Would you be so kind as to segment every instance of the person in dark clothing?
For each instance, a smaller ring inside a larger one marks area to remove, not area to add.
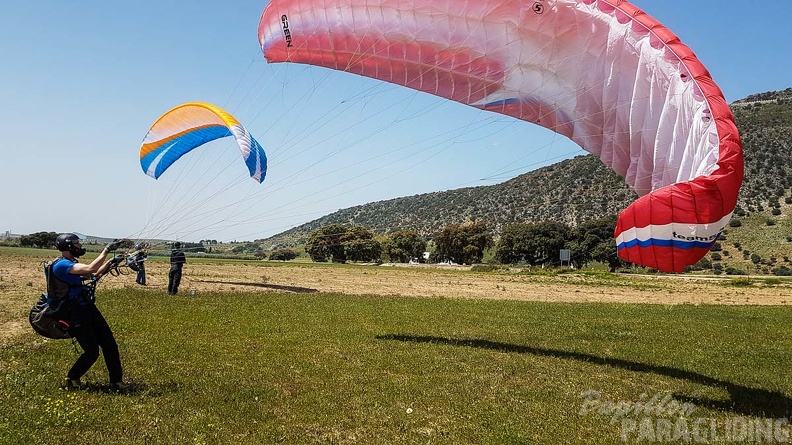
[[[145,286],[146,284],[145,262],[147,258],[147,253],[145,249],[145,245],[141,243],[135,244],[135,251],[129,257],[127,261],[131,268],[137,271],[136,283]]]
[[[177,294],[182,275],[182,268],[186,261],[185,253],[181,249],[181,243],[176,242],[173,249],[171,250],[170,259],[171,265],[169,275],[168,294],[175,295]]]
[[[48,279],[48,293],[63,293],[67,295],[49,295],[54,298],[66,297],[69,301],[72,315],[72,323],[68,333],[76,339],[83,351],[67,374],[67,379],[62,387],[66,389],[80,389],[84,388],[81,378],[97,360],[101,349],[108,372],[111,390],[124,390],[128,386],[122,382],[123,373],[118,345],[108,324],[95,304],[94,295],[96,280],[104,274],[110,266],[123,260],[123,255],[106,261],[108,253],[120,247],[122,241],[115,241],[108,244],[90,264],[79,263],[78,258],[86,253],[78,236],[72,233],[64,233],[57,236],[56,245],[61,252],[61,258],[56,259],[52,266],[52,272]],[[87,280],[90,285],[83,284]],[[49,283],[54,280],[58,282]]]

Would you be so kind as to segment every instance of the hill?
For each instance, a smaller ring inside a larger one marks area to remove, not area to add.
[[[506,223],[554,220],[573,225],[608,214],[620,212],[637,197],[621,179],[591,154],[567,160],[517,177],[501,184],[436,192],[370,203],[341,210],[263,240],[257,240],[265,250],[298,247],[304,243],[308,234],[327,224],[336,223],[367,226],[377,233],[387,233],[403,229],[414,230],[427,237],[446,225],[478,220],[487,221],[496,232]],[[792,178],[792,88],[782,91],[757,94],[736,102],[732,106],[743,143],[745,162],[745,180],[739,196],[738,216],[746,227],[736,233],[750,230],[767,231],[765,213],[783,222],[789,212],[785,199],[789,197]],[[783,217],[771,214],[773,208],[781,209]],[[745,215],[755,215],[746,220]]]
[[[757,94],[736,102],[732,106],[743,144],[745,164],[745,176],[736,211],[731,224],[707,258],[717,267],[732,273],[770,273],[781,268],[792,269],[792,188],[792,103],[792,87],[783,91]]]
[[[503,225],[519,221],[532,221],[555,220],[573,225],[623,209],[637,197],[618,176],[593,156],[587,155],[568,160],[517,177],[506,182],[490,186],[472,187],[381,201],[343,209],[264,240],[260,240],[265,250],[294,247],[303,244],[308,234],[325,225],[335,223],[367,226],[377,233],[388,233],[398,230],[411,229],[426,237],[450,224],[484,220],[497,232]]]

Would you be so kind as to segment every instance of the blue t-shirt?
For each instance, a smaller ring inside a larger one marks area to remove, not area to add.
[[[82,283],[82,278],[78,275],[68,273],[78,261],[73,261],[63,258],[56,261],[52,269],[54,275],[59,279],[65,282],[69,285],[69,289],[68,296],[71,298],[79,296],[83,292]]]

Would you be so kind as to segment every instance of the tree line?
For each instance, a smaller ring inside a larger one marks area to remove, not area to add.
[[[593,261],[605,263],[613,270],[625,264],[618,258],[612,233],[618,216],[613,215],[593,220],[573,228],[559,222],[518,223],[505,226],[497,239],[486,223],[481,221],[462,224],[451,224],[425,238],[414,230],[399,230],[389,234],[376,235],[367,227],[360,225],[349,226],[341,224],[332,224],[324,226],[309,235],[303,249],[314,262],[384,262],[404,263],[411,262],[450,263],[470,265],[482,262],[487,251],[492,248],[494,262],[502,264],[518,264],[535,266],[560,264],[559,251],[567,248],[570,252],[570,259],[576,266],[583,266]],[[53,248],[57,232],[38,232],[24,236],[19,240],[22,246]],[[259,244],[246,243],[234,247],[231,252],[237,254],[249,253],[260,259],[268,257]],[[280,249],[269,254],[269,260],[289,261],[299,256],[293,249]],[[207,247],[203,243],[183,243],[182,248],[190,252],[211,252],[211,247]]]
[[[612,271],[624,264],[618,256],[613,238],[613,228],[616,224],[616,214],[593,220],[573,228],[559,222],[518,223],[505,226],[497,239],[484,221],[448,225],[425,240],[416,231],[402,230],[389,234],[376,236],[366,226],[327,225],[311,233],[308,237],[304,249],[314,262],[377,262],[386,261],[404,263],[411,261],[424,262],[449,262],[469,265],[482,262],[486,251],[493,248],[495,262],[503,264],[521,264],[534,266],[559,264],[561,249],[569,249],[570,259],[576,266],[583,266],[594,261],[606,263]],[[272,254],[269,259],[287,259],[274,256],[281,256],[290,249],[283,249]],[[426,258],[425,254],[430,245],[431,252]]]
[[[42,231],[20,236],[19,243],[20,247],[30,247],[46,249],[52,249],[56,248],[56,240],[60,233],[49,231]],[[203,240],[198,243],[190,242],[181,242],[181,249],[188,252],[211,252],[212,248],[205,245],[218,245],[217,241]],[[91,245],[97,245],[95,241],[89,242],[85,241],[86,246]],[[167,248],[172,248],[175,242],[167,242]],[[103,243],[98,243],[103,246]]]

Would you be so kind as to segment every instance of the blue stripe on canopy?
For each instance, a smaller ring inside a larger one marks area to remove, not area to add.
[[[210,141],[233,135],[226,126],[212,126],[204,127],[188,132],[157,149],[152,151],[140,160],[142,169],[148,173],[151,164],[156,160],[160,159],[154,172],[154,179],[158,178],[165,170],[182,156],[193,149]],[[255,170],[251,170],[251,174]],[[248,166],[250,170],[249,162]]]

